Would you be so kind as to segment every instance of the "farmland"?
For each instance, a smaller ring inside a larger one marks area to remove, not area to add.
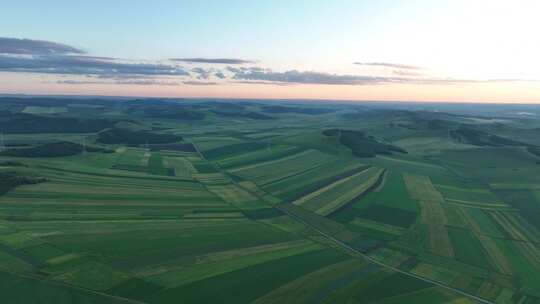
[[[463,109],[448,107],[449,114],[431,104],[418,111],[413,104],[401,109],[395,104],[333,105],[286,101],[290,103],[195,100],[155,100],[149,104],[139,100],[78,100],[51,98],[47,103],[11,98],[2,103],[3,142],[0,153],[0,290],[9,303],[208,303],[218,301],[225,303],[477,303],[540,303],[540,163],[534,134],[540,136],[540,119],[505,116],[509,109],[495,107],[505,119],[491,122],[484,106],[475,105],[473,113],[463,114]]]

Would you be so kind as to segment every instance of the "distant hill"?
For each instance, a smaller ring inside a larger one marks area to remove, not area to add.
[[[404,149],[390,144],[381,143],[371,136],[366,136],[364,132],[351,130],[332,129],[328,129],[323,131],[324,136],[339,136],[340,143],[350,148],[355,156],[362,157],[373,157],[379,154],[391,155],[393,152],[408,153]]]
[[[0,130],[6,133],[88,133],[97,132],[104,129],[113,127],[117,121],[102,119],[83,119],[68,117],[53,117],[22,113],[12,113],[8,111],[0,111]]]
[[[493,147],[512,146],[530,146],[528,144],[513,140],[502,137],[482,131],[470,128],[463,127],[456,130],[451,130],[450,135],[453,139],[459,142],[464,143],[470,144],[478,146],[489,146]]]

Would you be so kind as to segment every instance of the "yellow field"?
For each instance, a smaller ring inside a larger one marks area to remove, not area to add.
[[[428,229],[430,249],[435,254],[448,257],[453,257],[455,253],[446,228],[447,220],[443,207],[444,199],[440,193],[434,187],[429,177],[409,174],[404,174],[406,186],[412,198],[418,200],[421,206],[421,219],[423,223],[427,225]]]

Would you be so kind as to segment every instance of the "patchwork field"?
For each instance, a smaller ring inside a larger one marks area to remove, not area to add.
[[[5,134],[0,153],[0,283],[3,303],[264,303],[540,303],[540,158],[534,154],[534,129],[520,129],[533,122],[505,116],[508,110],[497,112],[499,119],[486,118],[483,106],[450,113],[431,104],[401,108],[394,104],[322,105],[299,102],[293,106],[254,101],[133,101],[98,102],[55,99],[43,105],[21,99],[16,104],[8,100],[0,106],[11,114],[0,117]],[[77,147],[68,152],[54,147]]]
[[[428,177],[412,175],[408,174],[404,176],[406,185],[411,197],[419,202],[421,207],[421,223],[427,226],[428,234],[428,245],[431,251],[435,254],[448,257],[453,257],[455,253],[446,228],[447,220],[443,207],[444,199],[440,193],[435,189]]]

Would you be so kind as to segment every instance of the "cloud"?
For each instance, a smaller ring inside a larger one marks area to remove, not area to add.
[[[252,84],[269,85],[284,86],[293,85],[292,83],[278,82],[259,81],[250,81],[241,80],[237,81],[230,81],[230,83],[237,84]]]
[[[413,76],[422,76],[423,74],[419,72],[410,70],[401,70],[400,69],[392,71],[393,74],[399,76],[404,76],[408,77]]]
[[[10,38],[0,37],[0,54],[8,54],[31,55],[48,55],[71,54],[82,54],[86,53],[83,50],[67,45],[59,43],[47,41],[39,40],[24,39]]]
[[[422,69],[421,67],[403,64],[390,63],[378,62],[354,62],[355,65],[365,66],[382,67],[400,69],[417,70]]]
[[[242,70],[238,68],[229,66],[228,67],[227,65],[226,70],[232,73],[240,73]]]
[[[152,79],[147,79],[145,80],[135,80],[117,81],[116,84],[131,85],[145,85],[164,86],[174,86],[181,85],[177,82],[173,81],[163,81]]]
[[[396,73],[397,76],[350,75],[324,73],[320,72],[291,70],[283,72],[275,72],[269,69],[257,68],[245,68],[241,69],[235,68],[227,68],[233,74],[231,77],[232,83],[253,84],[271,84],[275,85],[294,84],[344,85],[374,85],[397,84],[441,85],[473,84],[477,83],[510,82],[525,81],[535,81],[533,80],[511,79],[486,79],[482,80],[474,79],[463,79],[432,77],[422,76],[422,74],[412,72],[406,73]]]
[[[109,82],[99,81],[87,81],[69,80],[59,80],[55,82],[58,84],[64,84],[75,85],[94,84],[110,84]]]
[[[344,85],[368,85],[395,82],[400,82],[401,78],[355,75],[345,75],[333,74],[309,71],[305,72],[295,70],[291,70],[283,72],[275,72],[258,68],[257,69],[241,70],[237,70],[234,72],[233,79],[247,81],[264,81],[282,83],[311,84]]]
[[[48,41],[0,37],[0,72],[49,74],[58,76],[51,80],[61,84],[84,85],[97,84],[146,85],[165,86],[184,85],[203,86],[218,85],[223,83],[242,84],[285,85],[305,84],[328,85],[374,85],[397,84],[444,85],[503,82],[534,81],[538,80],[502,79],[472,80],[466,79],[438,78],[423,74],[424,69],[417,66],[379,62],[355,62],[354,64],[362,66],[381,67],[385,69],[374,69],[379,72],[364,75],[346,74],[336,74],[313,71],[301,71],[297,70],[277,71],[255,66],[243,65],[254,61],[230,58],[178,58],[162,61],[136,61],[117,58],[90,56],[80,49],[68,45]],[[184,69],[179,62],[199,64]],[[208,66],[203,64],[227,64],[225,67]]]
[[[205,80],[209,78],[214,70],[212,69],[206,69],[199,67],[197,67],[190,70],[194,73],[198,75],[197,78],[198,79],[205,79]]]
[[[173,61],[191,63],[217,64],[228,64],[237,65],[250,63],[254,63],[254,61],[245,60],[241,59],[229,58],[172,58],[169,60]]]
[[[218,83],[216,82],[197,81],[196,81],[185,81],[181,83],[188,85],[201,86],[205,86],[218,85]]]
[[[139,75],[152,76],[189,76],[189,73],[181,68],[174,65],[157,63],[138,63],[121,61],[116,59],[104,57],[81,56],[61,55],[0,55],[0,71],[7,72],[16,72],[71,75],[87,75],[107,77],[122,76],[126,77],[130,75],[135,76]]]
[[[152,79],[143,79],[139,80],[118,80],[110,82],[109,81],[77,80],[60,80],[55,82],[59,84],[78,85],[101,84],[106,84],[111,85],[109,84],[132,85],[143,85],[166,86],[174,86],[181,85],[177,82],[171,81],[164,81]]]
[[[216,73],[215,71],[214,76],[220,79],[225,79],[227,77],[223,72],[219,71],[217,72]]]

